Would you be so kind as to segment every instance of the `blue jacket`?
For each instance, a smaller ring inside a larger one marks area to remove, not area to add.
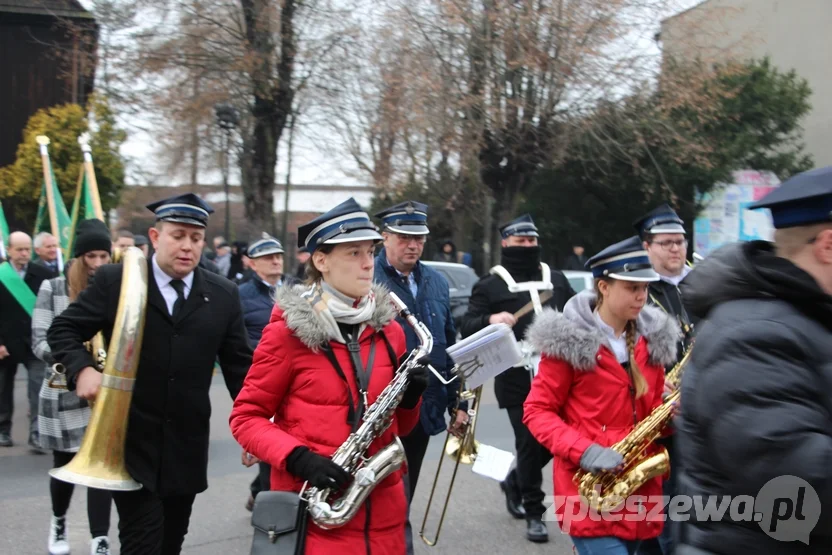
[[[252,349],[256,347],[260,340],[264,327],[268,324],[275,301],[270,293],[268,285],[255,275],[253,278],[239,285],[239,290],[245,327],[247,332],[249,343]],[[284,275],[279,286],[291,286],[297,283],[295,279]]]
[[[432,366],[448,379],[453,363],[445,350],[455,342],[456,332],[450,308],[449,295],[449,286],[445,278],[435,270],[419,262],[414,269],[414,274],[418,288],[415,300],[408,284],[387,261],[385,249],[382,249],[375,261],[374,281],[384,285],[398,296],[408,307],[415,317],[426,325],[433,336],[434,344],[430,357]],[[431,373],[428,387],[423,395],[420,416],[420,421],[426,433],[430,435],[436,435],[446,430],[445,411],[455,408],[459,385],[457,380],[445,386]],[[415,332],[403,319],[397,319],[405,331],[408,354],[419,345]]]

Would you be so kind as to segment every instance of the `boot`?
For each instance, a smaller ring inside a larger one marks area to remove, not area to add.
[[[100,537],[93,538],[90,545],[90,555],[110,555],[110,551],[108,538],[105,536],[98,536]]]
[[[66,522],[65,517],[58,517],[52,516],[51,519],[48,543],[48,548],[50,555],[69,555],[70,549],[66,527]]]
[[[537,517],[538,518],[529,518],[527,521],[527,529],[526,536],[529,541],[537,543],[544,543],[548,542],[548,531],[546,526],[543,522],[541,518]]]
[[[516,519],[521,519],[525,518],[526,514],[522,501],[522,497],[509,481],[500,482],[500,487],[506,497],[506,508],[510,515]]]

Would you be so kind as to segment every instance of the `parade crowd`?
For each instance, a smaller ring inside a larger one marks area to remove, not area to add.
[[[106,387],[132,391],[124,451],[125,469],[142,488],[132,491],[86,488],[91,555],[110,554],[110,508],[115,504],[122,555],[180,554],[196,496],[207,489],[211,383],[218,370],[234,403],[227,422],[254,480],[240,502],[255,515],[253,553],[334,553],[413,554],[415,542],[410,507],[419,479],[430,438],[447,433],[462,439],[473,418],[459,388],[448,347],[494,324],[508,325],[529,358],[493,378],[494,393],[514,432],[516,463],[501,484],[507,513],[525,524],[522,538],[535,543],[548,542],[546,496],[582,497],[578,476],[638,484],[624,496],[648,501],[616,504],[621,519],[574,518],[563,504],[555,507],[557,521],[580,555],[789,553],[832,553],[832,190],[832,167],[797,174],[751,208],[770,210],[775,229],[774,240],[728,244],[694,264],[687,261],[690,246],[685,224],[668,203],[633,218],[633,231],[590,257],[576,246],[567,269],[591,271],[593,287],[576,292],[562,272],[542,262],[539,229],[527,213],[501,225],[501,261],[475,284],[459,327],[451,312],[448,281],[422,258],[430,232],[429,207],[414,198],[370,215],[351,198],[297,228],[297,273],[287,274],[284,245],[266,233],[247,244],[214,237],[209,251],[204,234],[213,208],[191,193],[148,204],[157,222],[143,235],[111,230],[98,219],[79,223],[70,260],[60,259],[56,237],[12,232],[0,270],[0,447],[11,447],[14,377],[20,365],[26,369],[29,410],[28,446],[33,453],[52,455],[54,468],[66,466],[80,450],[96,400]],[[716,520],[666,519],[661,496],[755,496],[770,480],[787,475],[805,480],[819,497],[822,510],[807,542],[778,540],[773,529],[728,515]],[[106,345],[127,333],[115,327],[127,276],[122,258],[133,247],[146,257],[146,304],[135,381],[120,381],[104,373],[91,342],[100,332]],[[362,457],[402,455],[402,465],[379,470],[379,478],[354,475],[332,457],[369,418],[393,385],[402,386]],[[50,555],[69,555],[67,514],[74,484],[48,475],[53,514],[42,523]],[[275,505],[273,492],[301,492],[309,488],[353,499],[346,521],[329,527],[310,504]],[[619,446],[654,420],[656,439],[632,454]],[[654,474],[636,475],[632,464],[649,455],[667,456],[670,466]],[[408,312],[430,333],[433,348],[415,362],[408,356],[424,343]],[[439,259],[470,263],[445,242]],[[543,491],[543,469],[552,461],[554,491]],[[397,381],[406,364],[407,381]]]

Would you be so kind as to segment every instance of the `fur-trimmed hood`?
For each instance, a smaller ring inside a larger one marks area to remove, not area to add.
[[[526,331],[526,339],[536,351],[566,361],[575,369],[585,371],[595,368],[597,351],[603,345],[611,347],[605,335],[597,326],[593,313],[596,297],[594,291],[586,290],[571,298],[565,306],[562,314],[548,307],[538,316]],[[666,367],[676,363],[681,331],[677,323],[660,309],[648,305],[643,308],[637,320],[637,334],[646,338],[650,362]]]
[[[302,343],[316,352],[323,346],[329,343],[330,337],[326,328],[307,299],[301,296],[310,287],[305,285],[297,285],[292,287],[283,287],[277,288],[275,298],[276,303],[275,312],[272,316],[272,322],[279,318],[284,320],[287,326]],[[377,283],[372,285],[372,290],[375,295],[375,309],[370,319],[366,324],[378,331],[395,319],[397,313],[395,307],[389,297],[389,289]]]

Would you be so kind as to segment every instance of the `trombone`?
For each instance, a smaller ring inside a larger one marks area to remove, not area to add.
[[[456,410],[459,410],[459,406],[462,401],[474,399],[468,409],[469,421],[466,426],[465,433],[461,439],[447,432],[442,452],[455,460],[454,468],[435,535],[432,540],[425,533],[428,518],[442,466],[445,457],[441,455],[419,533],[422,540],[429,546],[433,546],[437,544],[460,463],[465,464],[473,464],[476,459],[480,444],[475,438],[476,421],[482,394],[482,385],[471,391],[465,390],[464,380],[460,386],[460,392],[458,398]]]

